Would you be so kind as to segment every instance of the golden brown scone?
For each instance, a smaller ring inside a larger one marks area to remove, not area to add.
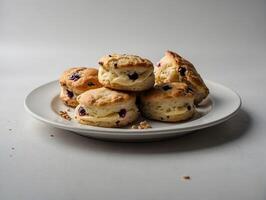
[[[192,63],[191,63],[177,54],[173,52],[169,51],[166,51],[165,56],[160,60],[158,64],[155,72],[156,84],[166,83],[173,82],[182,82],[186,83],[191,86],[191,89],[194,90],[195,94],[195,104],[199,104],[202,100],[208,96],[209,92],[208,88],[207,87],[201,77],[196,70]]]
[[[59,81],[60,83],[61,88],[60,99],[67,105],[72,107],[76,107],[78,104],[77,100],[76,102],[76,97],[80,94],[90,89],[98,88],[102,86],[101,85],[98,80],[98,70],[94,68],[78,67],[74,67],[65,71],[61,76]]]
[[[150,90],[142,94],[140,98],[141,102],[141,111],[144,116],[150,119],[153,119],[161,121],[172,122],[177,122],[181,121],[186,120],[192,117],[195,111],[194,100],[194,93],[190,89],[187,84],[176,82],[171,83],[165,83],[157,85]]]
[[[121,54],[113,54],[102,57],[99,61],[99,72],[98,76],[100,83],[106,87],[113,89],[119,90],[130,91],[141,91],[146,90],[153,87],[155,79],[154,74],[154,68],[152,62],[147,59],[139,57],[140,56]]]
[[[95,126],[106,127],[122,127],[127,125],[136,120],[138,116],[138,109],[135,104],[136,98],[135,94],[130,94],[123,92],[116,91],[103,87],[101,88],[89,90],[85,92],[77,97],[78,105],[75,110],[75,117],[79,123],[84,124]]]

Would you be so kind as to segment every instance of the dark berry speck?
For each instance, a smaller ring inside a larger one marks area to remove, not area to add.
[[[118,114],[119,114],[120,117],[123,118],[126,116],[126,111],[127,113],[126,109],[121,109]]]
[[[190,87],[188,87],[187,90],[187,92],[193,92],[193,89]]]
[[[191,109],[191,106],[189,106],[191,105],[187,106],[187,108],[190,112]]]
[[[67,94],[67,95],[69,98],[73,98],[74,95],[73,92],[72,92],[68,90],[66,90]]]
[[[86,115],[86,111],[83,107],[79,107],[78,111],[80,116],[82,116]]]
[[[128,74],[128,76],[130,80],[134,80],[138,79],[138,75],[135,71],[133,74]]]
[[[186,70],[187,69],[183,67],[179,67],[178,69],[178,73],[179,72],[181,76],[185,76]]]
[[[88,86],[93,86],[96,85],[92,82],[88,82]]]
[[[161,88],[165,91],[172,89],[169,85],[166,85]]]
[[[80,75],[78,73],[74,73],[70,76],[69,80],[78,81],[76,80],[80,79]]]

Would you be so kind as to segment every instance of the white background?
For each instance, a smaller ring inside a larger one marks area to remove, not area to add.
[[[160,199],[219,200],[223,199],[266,200],[266,119],[265,115],[266,99],[265,91],[266,25],[266,2],[262,0],[204,1],[191,0],[182,1],[83,1],[0,0],[0,112],[0,200],[14,200],[103,199],[125,200],[150,199],[155,200]],[[126,143],[111,143],[85,138],[66,131],[52,128],[31,118],[24,110],[23,103],[25,96],[37,86],[58,78],[67,67],[78,65],[97,66],[97,61],[102,55],[114,52],[121,53],[131,53],[146,57],[156,63],[167,49],[176,51],[192,62],[204,78],[221,83],[238,92],[242,96],[243,106],[238,115],[228,122],[186,136],[163,142],[130,144]],[[190,181],[181,181],[184,175],[192,176]]]

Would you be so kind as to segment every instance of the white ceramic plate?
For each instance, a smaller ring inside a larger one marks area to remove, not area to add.
[[[152,140],[169,137],[180,135],[196,130],[201,129],[215,125],[225,121],[232,117],[239,109],[241,105],[241,100],[239,96],[230,89],[222,85],[206,80],[205,82],[210,90],[210,96],[202,102],[199,108],[197,108],[197,113],[191,120],[180,123],[167,123],[148,120],[152,127],[153,128],[140,130],[136,129],[131,129],[130,126],[125,128],[104,128],[78,124],[73,117],[71,121],[66,120],[60,117],[59,111],[67,111],[68,107],[61,102],[59,98],[59,85],[58,81],[53,81],[43,85],[33,90],[25,99],[25,108],[33,117],[43,122],[58,128],[73,131],[79,134],[100,139],[113,140],[135,141],[148,140]],[[72,108],[68,112],[70,116],[72,116],[73,110]]]

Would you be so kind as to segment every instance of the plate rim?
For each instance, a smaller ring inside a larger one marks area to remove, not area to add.
[[[229,114],[219,119],[204,124],[200,124],[189,127],[178,128],[168,127],[159,128],[145,129],[130,129],[108,128],[92,126],[84,127],[74,127],[71,125],[64,124],[47,119],[35,113],[30,109],[28,104],[28,100],[32,94],[40,88],[58,81],[59,80],[54,80],[41,85],[35,88],[29,92],[24,100],[24,106],[26,110],[31,116],[40,121],[61,129],[70,130],[76,132],[87,132],[87,133],[91,132],[110,135],[122,136],[129,135],[131,136],[136,135],[141,136],[140,133],[145,133],[145,135],[156,135],[166,133],[174,133],[189,132],[213,126],[221,123],[233,117],[241,108],[242,102],[240,95],[235,91],[230,88],[225,86],[222,84],[212,81],[204,79],[205,81],[214,85],[217,85],[226,89],[230,91],[235,94],[238,98],[238,103],[235,109]]]

